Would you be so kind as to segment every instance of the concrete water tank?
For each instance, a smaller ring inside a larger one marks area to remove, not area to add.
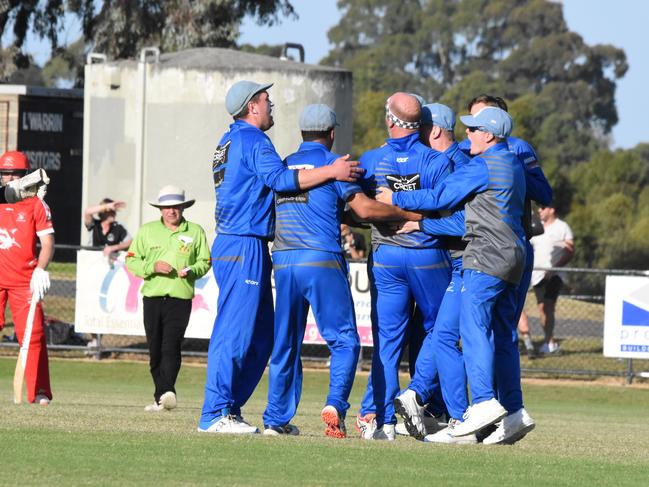
[[[142,223],[159,217],[159,211],[147,204],[163,185],[172,183],[184,187],[197,202],[187,213],[187,218],[203,225],[209,237],[214,234],[214,199],[211,165],[214,150],[221,136],[232,121],[224,106],[226,92],[233,83],[242,79],[275,84],[269,91],[274,105],[275,126],[267,132],[282,158],[296,150],[301,140],[298,125],[299,114],[304,106],[311,103],[326,103],[337,112],[339,124],[334,151],[345,154],[352,149],[352,74],[346,70],[305,64],[266,56],[219,48],[199,48],[158,56],[157,50],[143,51],[139,61],[110,62],[99,56],[90,56],[85,71],[83,206],[95,204],[105,197],[127,201],[128,207],[117,216],[133,234]]]

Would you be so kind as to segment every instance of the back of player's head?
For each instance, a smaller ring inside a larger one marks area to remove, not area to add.
[[[503,98],[486,94],[480,94],[468,102],[467,109],[470,113],[472,107],[476,104],[480,103],[485,105],[499,108],[505,111],[508,111],[508,107],[507,104]]]

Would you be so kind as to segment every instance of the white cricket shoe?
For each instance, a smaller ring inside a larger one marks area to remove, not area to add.
[[[364,416],[358,415],[356,421],[356,428],[361,435],[361,439],[369,440],[373,439],[374,434],[377,429],[376,416],[374,413],[369,413]]]
[[[259,432],[258,428],[247,423],[239,416],[234,416],[229,414],[218,417],[209,422],[200,422],[198,428],[198,432],[228,434],[255,434]]]
[[[147,412],[157,412],[164,411],[164,407],[156,402],[152,403],[154,404],[150,404],[146,406],[145,406],[144,410]]]
[[[482,441],[485,445],[499,444],[506,444],[510,445],[522,439],[528,433],[534,429],[535,425],[534,421],[523,407],[517,411],[503,418],[498,424],[497,430]]]
[[[451,434],[455,437],[469,435],[474,433],[486,427],[499,421],[508,414],[503,407],[494,397],[492,399],[480,402],[469,407],[463,416],[463,422],[455,426]]]
[[[461,421],[453,419],[449,419],[447,427],[432,434],[430,434],[424,437],[424,442],[444,444],[473,444],[477,443],[477,438],[475,434],[471,434],[457,437],[453,436],[452,433],[457,425],[461,424]]]
[[[413,437],[421,441],[426,434],[423,417],[424,413],[424,406],[420,406],[417,402],[416,397],[416,392],[411,389],[407,389],[405,392],[395,398],[394,403],[395,411],[403,418],[405,427],[409,434]]]
[[[554,341],[546,343],[544,343],[538,351],[542,354],[552,354],[557,353],[560,351],[560,347],[558,342]]]
[[[406,428],[404,423],[397,423],[395,426],[395,434],[401,436],[410,436],[410,435]]]
[[[164,409],[169,410],[176,408],[177,402],[176,394],[172,391],[168,391],[161,395],[159,403]]]
[[[279,426],[265,425],[264,428],[263,435],[270,436],[295,436],[299,435],[299,430],[296,426],[289,423],[283,426]]]
[[[395,425],[391,424],[385,424],[381,427],[376,429],[371,439],[381,441],[395,441]]]

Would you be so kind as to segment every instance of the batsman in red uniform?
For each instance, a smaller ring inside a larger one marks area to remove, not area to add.
[[[9,302],[18,341],[22,344],[28,314],[32,298],[38,299],[39,303],[36,308],[25,370],[28,402],[47,405],[52,398],[50,384],[46,340],[43,327],[43,312],[40,302],[49,289],[50,285],[49,275],[46,269],[54,253],[54,232],[49,207],[40,197],[32,196],[11,204],[0,204],[0,330],[4,325],[4,314],[7,301]],[[22,152],[10,151],[0,156],[0,173],[3,186],[24,176],[29,168],[26,156]],[[36,247],[37,239],[41,242],[41,249],[38,255]]]

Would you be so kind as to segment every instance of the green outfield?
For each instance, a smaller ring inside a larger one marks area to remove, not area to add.
[[[0,356],[0,438],[3,451],[0,472],[0,485],[67,485],[90,484],[136,485],[456,485],[512,486],[549,485],[646,485],[649,472],[649,389],[642,387],[609,386],[590,383],[536,383],[524,385],[526,406],[537,422],[537,429],[516,446],[434,446],[399,437],[395,443],[360,441],[352,426],[352,412],[349,419],[350,439],[336,440],[323,437],[319,415],[329,376],[321,371],[306,372],[302,405],[294,422],[302,431],[301,437],[230,437],[196,433],[196,426],[201,404],[205,367],[183,366],[178,385],[179,408],[171,412],[145,413],[142,407],[150,401],[151,386],[146,363],[77,361],[56,359],[51,363],[55,399],[49,407],[30,405],[13,406],[10,400],[15,359]],[[247,419],[260,427],[267,386],[264,380],[244,412]],[[360,374],[353,392],[351,412],[356,410],[367,376]]]

